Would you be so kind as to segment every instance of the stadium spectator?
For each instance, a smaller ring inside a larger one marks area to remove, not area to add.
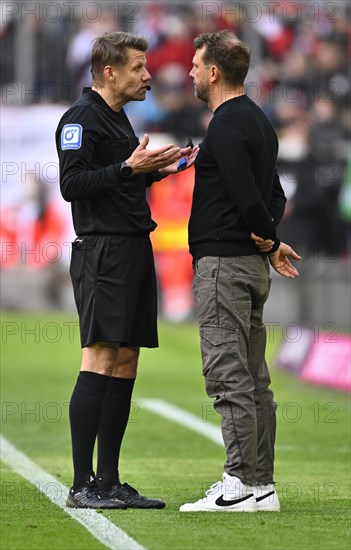
[[[346,230],[345,225],[340,218],[339,207],[339,199],[340,191],[344,178],[345,167],[343,147],[345,135],[345,131],[338,118],[338,111],[333,102],[318,101],[314,105],[311,115],[311,121],[310,125],[294,122],[285,126],[280,136],[280,159],[278,168],[281,174],[285,174],[285,183],[292,189],[289,197],[287,212],[280,226],[280,234],[282,238],[294,243],[304,256],[321,254],[329,256],[339,256],[346,248]]]

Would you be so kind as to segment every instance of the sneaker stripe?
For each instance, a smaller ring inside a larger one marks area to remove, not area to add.
[[[256,502],[259,502],[275,494],[275,491],[274,490],[260,497],[258,497],[256,498]]]
[[[237,504],[246,500],[254,496],[252,495],[254,494],[250,494],[246,496],[239,499],[231,500],[224,500],[222,494],[215,502],[215,504],[221,507],[230,506]]]

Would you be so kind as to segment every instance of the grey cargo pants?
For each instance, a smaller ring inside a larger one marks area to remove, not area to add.
[[[273,399],[273,394],[269,387],[271,381],[265,359],[266,331],[262,321],[263,307],[269,295],[270,281],[268,260],[258,255],[232,257],[203,257],[195,261],[193,286],[196,314],[199,323],[203,371],[208,397],[215,398],[214,409],[222,415],[222,432],[227,458],[224,469],[229,475],[236,476],[246,483],[253,484],[273,483],[274,448],[276,425],[276,405]]]

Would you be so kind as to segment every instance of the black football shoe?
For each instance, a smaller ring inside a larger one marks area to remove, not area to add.
[[[117,498],[113,498],[108,494],[98,489],[95,482],[87,482],[81,489],[75,490],[71,488],[66,502],[66,506],[72,508],[104,509],[127,509],[127,505]]]
[[[117,499],[123,502],[128,508],[149,509],[161,509],[165,507],[165,502],[161,501],[163,500],[149,498],[142,495],[135,489],[126,483],[120,484],[113,485],[111,489],[105,493],[110,499]]]

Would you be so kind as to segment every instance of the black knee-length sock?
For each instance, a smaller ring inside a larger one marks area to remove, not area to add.
[[[73,391],[70,403],[69,412],[71,431],[74,474],[73,488],[76,490],[82,486],[93,472],[93,454],[94,446],[98,430],[105,392],[110,377],[93,372],[81,371],[79,374],[76,385]]]
[[[118,467],[120,450],[122,441],[128,421],[131,404],[131,400],[135,379],[128,379],[111,377],[105,394],[98,432],[98,454],[97,477],[101,479],[101,484],[102,488],[107,489],[119,482],[119,476]]]

